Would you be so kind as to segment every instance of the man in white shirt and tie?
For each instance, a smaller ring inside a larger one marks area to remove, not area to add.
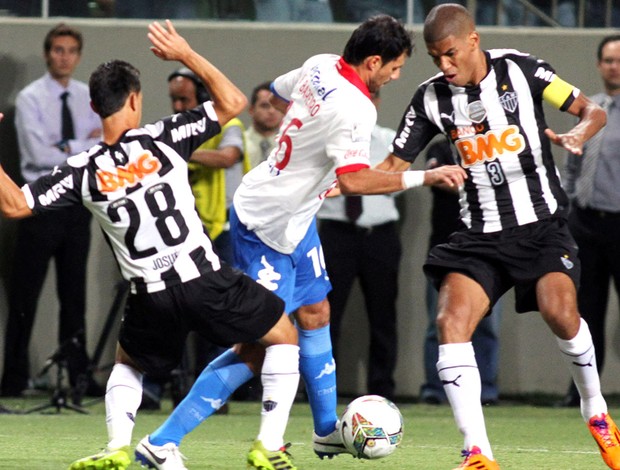
[[[9,298],[9,315],[6,329],[4,363],[1,392],[3,396],[19,396],[29,385],[30,373],[28,351],[38,302],[51,258],[54,262],[60,311],[58,337],[61,356],[66,359],[70,382],[74,392],[74,401],[78,401],[84,393],[98,394],[102,391],[88,376],[89,361],[85,344],[85,302],[86,268],[90,239],[90,214],[80,206],[52,216],[22,219],[18,222],[17,237]],[[96,143],[101,134],[99,119],[91,109],[88,85],[71,78],[81,58],[83,42],[81,31],[62,23],[49,30],[44,41],[44,57],[47,67],[46,74],[25,87],[17,96],[15,122],[19,146],[21,174],[25,183],[32,182],[65,162],[68,157],[87,149]]]

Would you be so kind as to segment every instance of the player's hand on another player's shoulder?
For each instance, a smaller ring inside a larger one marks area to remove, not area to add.
[[[450,189],[455,191],[464,184],[467,175],[464,169],[457,165],[445,165],[425,170],[424,175],[424,186],[439,186],[445,189]]]

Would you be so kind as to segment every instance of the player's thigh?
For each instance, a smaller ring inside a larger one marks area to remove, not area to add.
[[[190,329],[197,331],[211,342],[222,346],[259,340],[277,325],[284,311],[284,303],[280,298],[239,270],[223,264],[219,270],[202,276],[179,287],[178,303],[182,312],[186,317]],[[288,342],[286,337],[282,342]]]
[[[577,308],[577,301],[575,285],[572,279],[564,273],[558,272],[551,272],[540,278],[536,286],[536,295],[539,309],[543,318],[555,335],[563,339],[571,339],[576,335],[579,329],[580,321],[580,317]]]
[[[290,313],[302,306],[309,306],[314,304],[318,304],[324,300],[331,289],[331,284],[326,269],[326,265],[323,251],[316,227],[314,221],[309,228],[304,238],[300,243],[293,254],[293,259],[295,263],[295,282],[291,310],[286,310]]]
[[[164,377],[180,363],[184,349],[185,342],[188,332],[187,326],[182,316],[178,315],[172,299],[167,291],[161,291],[156,293],[142,294],[131,294],[128,298],[123,320],[119,333],[119,344],[126,353],[139,367],[143,371],[155,378]]]

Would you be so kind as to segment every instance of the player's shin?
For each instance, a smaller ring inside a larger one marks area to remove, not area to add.
[[[487,434],[481,403],[481,380],[472,344],[472,342],[444,344],[439,346],[439,355],[437,365],[438,374],[451,406],[457,426],[464,436],[464,448],[467,450],[475,446],[479,447],[484,455],[490,459],[494,459]]]
[[[180,402],[167,419],[155,432],[151,434],[149,439],[152,444],[160,446],[170,442],[180,445],[182,438],[221,407],[238,387],[250,379],[254,375],[249,368],[231,348],[212,361],[201,373],[185,398]]]
[[[298,328],[300,352],[300,371],[305,383],[307,393],[313,416],[315,432],[318,436],[326,436],[334,431],[338,417],[337,414],[336,365],[333,357],[329,326],[313,330],[305,330]]]
[[[299,346],[286,344],[280,344],[266,347],[265,357],[261,373],[263,392],[260,429],[258,439],[268,451],[276,451],[284,446],[284,434],[290,412],[297,390],[299,382]]]
[[[587,423],[592,416],[607,412],[607,405],[602,395],[599,376],[597,369],[595,351],[588,325],[583,319],[581,319],[579,331],[575,337],[569,340],[556,339],[563,357],[568,366],[573,379],[581,397],[581,412],[584,419]]]
[[[142,374],[128,365],[117,363],[113,368],[108,380],[105,398],[106,412],[106,421],[109,440],[107,448],[112,450],[122,448],[131,444],[132,435],[135,422],[135,417],[142,398]]]

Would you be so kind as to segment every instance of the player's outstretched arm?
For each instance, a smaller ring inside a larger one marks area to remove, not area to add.
[[[32,211],[28,206],[25,196],[21,190],[7,174],[0,164],[0,211],[3,217],[10,219],[15,219],[24,218],[32,215]]]
[[[606,113],[601,107],[580,93],[568,109],[569,113],[579,117],[578,124],[566,133],[562,134],[558,134],[549,128],[544,131],[551,142],[564,148],[575,155],[582,155],[583,144],[600,130],[606,123]]]
[[[451,188],[457,188],[462,185],[467,177],[466,173],[459,165],[448,165],[424,171],[405,171],[411,164],[393,155],[389,155],[384,161],[372,169],[368,168],[355,172],[345,173],[338,176],[338,186],[342,194],[382,194],[395,192],[419,186],[439,186]],[[330,192],[330,196],[335,195]]]
[[[5,218],[14,219],[23,218],[32,215],[32,212],[28,206],[24,195],[22,191],[6,173],[0,164],[0,211]],[[4,114],[0,113],[0,121],[4,118]]]
[[[154,22],[149,25],[148,37],[152,44],[150,49],[155,55],[163,60],[173,60],[178,61],[193,71],[203,82],[211,95],[220,125],[226,124],[229,120],[242,112],[247,104],[247,98],[225,75],[205,58],[192,49],[188,43],[175,29],[171,21],[167,19],[164,26],[158,22]]]

